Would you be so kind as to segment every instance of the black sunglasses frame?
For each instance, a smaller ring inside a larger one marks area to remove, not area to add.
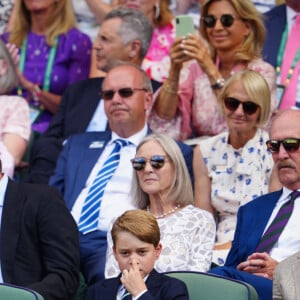
[[[241,19],[238,17],[234,16],[230,14],[224,14],[219,18],[218,18],[213,15],[209,15],[202,17],[204,25],[209,28],[214,28],[216,24],[218,19],[220,19],[220,21],[223,27],[227,27],[227,28],[231,27],[236,19]]]
[[[147,92],[148,90],[145,88],[132,88],[128,87],[126,88],[121,88],[116,91],[114,90],[104,90],[101,92],[100,93],[101,97],[106,101],[108,101],[112,100],[116,92],[117,93],[118,93],[120,97],[124,98],[128,98],[132,96],[133,95],[135,91],[143,91]]]
[[[146,157],[136,157],[132,159],[131,160],[132,166],[136,171],[140,171],[145,169],[147,161],[148,162],[149,162],[154,169],[158,169],[162,168],[167,160],[168,160],[166,156],[162,155],[154,155],[149,159],[144,158]]]
[[[280,145],[282,144],[286,152],[296,152],[300,147],[300,139],[296,138],[286,138],[283,140],[278,140],[272,139],[267,141],[266,143],[268,150],[272,153],[278,153],[280,149]]]
[[[259,105],[253,102],[249,101],[247,101],[243,102],[233,97],[227,97],[223,99],[224,103],[224,106],[229,110],[233,112],[238,108],[241,103],[245,114],[250,115],[256,113],[259,108]]]

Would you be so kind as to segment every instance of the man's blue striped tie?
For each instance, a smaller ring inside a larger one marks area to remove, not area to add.
[[[113,175],[119,164],[121,147],[129,146],[130,142],[120,139],[114,140],[115,146],[95,178],[88,192],[88,194],[84,202],[79,221],[78,226],[79,230],[82,234],[86,234],[93,231],[97,230],[100,210],[103,195],[107,184]]]

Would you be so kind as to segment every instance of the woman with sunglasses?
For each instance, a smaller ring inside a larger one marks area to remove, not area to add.
[[[155,216],[158,222],[161,233],[161,240],[163,247],[161,255],[156,264],[155,268],[160,272],[187,270],[206,272],[210,269],[213,245],[215,240],[215,223],[211,214],[204,210],[197,208],[193,205],[193,195],[191,182],[184,159],[179,147],[174,140],[166,135],[155,134],[148,136],[138,145],[136,155],[131,161],[134,171],[132,186],[132,199],[136,202],[137,208],[147,210]],[[114,276],[119,273],[117,266],[113,261],[113,257],[110,248],[111,240],[108,245],[109,253],[107,257],[106,268],[106,276]]]
[[[217,134],[226,129],[226,123],[219,111],[217,103],[217,95],[227,79],[238,70],[247,69],[254,70],[262,74],[267,81],[271,92],[272,110],[275,106],[276,96],[275,73],[273,67],[261,59],[261,51],[264,40],[265,31],[261,16],[250,0],[204,0],[201,6],[201,15],[200,30],[202,38],[196,35],[177,38],[170,49],[171,64],[169,76],[156,96],[155,101],[150,117],[150,126],[154,132],[164,132],[178,139],[185,139],[191,137],[192,129],[195,136],[209,136]]]
[[[267,149],[268,133],[261,128],[268,119],[270,108],[270,93],[268,85],[264,78],[257,72],[249,70],[244,70],[236,73],[227,81],[219,96],[219,103],[227,124],[229,131],[201,141],[194,151],[195,199],[195,205],[209,211],[215,215],[217,226],[217,234],[213,262],[220,265],[224,264],[226,257],[231,246],[235,229],[237,212],[240,206],[271,190],[276,190],[276,183],[275,176],[272,172],[273,166],[273,160],[271,154]]]

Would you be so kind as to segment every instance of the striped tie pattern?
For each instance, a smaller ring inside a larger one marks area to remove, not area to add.
[[[107,184],[113,175],[119,164],[121,147],[129,146],[130,142],[120,139],[114,140],[115,146],[95,178],[88,192],[88,194],[84,202],[79,221],[78,226],[79,230],[82,234],[86,234],[93,231],[97,230],[98,226],[98,222],[101,204],[102,198]]]
[[[290,200],[286,202],[286,203],[282,205],[274,219],[262,237],[257,247],[256,252],[265,252],[269,253],[273,247],[274,245],[278,240],[292,213],[293,212],[294,204],[295,199],[300,196],[300,191],[293,191],[290,195]]]
[[[127,300],[132,299],[131,295],[126,289],[123,285],[121,288],[121,293],[120,300]]]

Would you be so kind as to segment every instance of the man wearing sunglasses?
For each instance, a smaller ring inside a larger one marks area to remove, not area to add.
[[[61,103],[57,112],[54,116],[48,129],[42,137],[36,141],[31,152],[31,156],[29,174],[26,179],[27,182],[40,183],[48,183],[50,176],[53,174],[58,156],[63,147],[63,143],[70,135],[80,133],[87,131],[104,131],[109,129],[104,111],[101,93],[101,87],[104,77],[97,77],[84,80],[70,86],[63,95]],[[101,25],[94,47],[97,52],[97,68],[106,72],[115,61],[120,60],[134,63],[140,67],[149,47],[152,35],[152,26],[144,14],[137,10],[123,8],[111,11],[105,18]],[[154,91],[161,85],[157,81],[151,80]]]
[[[266,145],[272,154],[279,181],[283,188],[278,191],[264,195],[250,202],[239,209],[236,229],[233,244],[226,261],[224,267],[218,267],[211,270],[212,273],[238,279],[249,283],[255,287],[259,295],[259,300],[268,300],[272,299],[272,281],[275,268],[280,261],[295,253],[300,250],[300,237],[299,233],[300,221],[300,117],[300,111],[296,110],[287,110],[279,113],[275,118],[272,124],[270,132],[270,139]]]
[[[50,184],[56,186],[61,191],[68,207],[77,223],[80,234],[81,260],[82,271],[89,285],[90,284],[104,277],[104,269],[107,243],[106,239],[107,231],[112,220],[127,210],[134,208],[129,196],[132,174],[131,160],[135,155],[137,144],[150,132],[146,123],[147,111],[152,103],[152,89],[151,82],[146,73],[134,64],[120,63],[109,71],[102,85],[102,97],[111,132],[89,132],[70,137],[59,157],[55,173],[50,180]],[[193,151],[189,146],[179,143],[191,174]],[[97,226],[89,232],[85,231],[84,216],[91,215],[96,214],[94,221]],[[115,147],[115,143],[121,140],[125,143],[118,153],[119,159],[118,163],[109,160]],[[101,199],[100,203],[95,203],[86,214],[83,207],[88,207],[88,203],[94,203],[88,200],[93,190],[96,195],[95,200]],[[108,174],[111,169],[108,165],[118,165],[110,178]],[[93,182],[97,182],[96,187],[104,186],[101,192],[94,190]],[[102,177],[108,177],[107,183],[103,184]],[[103,168],[106,172],[104,176],[100,175]]]

